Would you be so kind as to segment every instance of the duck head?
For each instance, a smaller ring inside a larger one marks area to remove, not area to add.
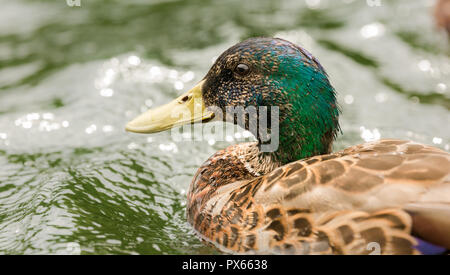
[[[257,120],[261,120],[260,107],[266,107],[269,113],[265,118],[270,141],[276,135],[279,145],[273,152],[268,152],[278,163],[286,163],[314,155],[330,153],[331,145],[339,130],[338,118],[339,114],[335,91],[329,81],[325,71],[316,58],[302,48],[288,41],[277,38],[251,38],[233,46],[220,55],[202,81],[189,91],[170,103],[142,114],[127,124],[126,130],[141,133],[154,133],[184,124],[210,121],[221,112],[220,120],[230,119],[230,110],[236,111],[236,107],[254,107]],[[252,132],[261,144],[267,141],[252,124],[248,112],[241,121],[233,112],[233,122]],[[277,121],[270,120],[271,110],[276,110]]]

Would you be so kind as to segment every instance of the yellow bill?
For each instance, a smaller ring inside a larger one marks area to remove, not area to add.
[[[191,124],[203,121],[208,121],[214,118],[214,113],[207,110],[204,104],[202,96],[202,86],[205,81],[200,81],[195,87],[171,102],[162,106],[149,110],[135,118],[126,125],[126,130],[131,132],[142,133],[154,133],[163,131],[186,124]]]

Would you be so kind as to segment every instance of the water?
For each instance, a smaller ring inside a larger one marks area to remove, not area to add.
[[[226,142],[202,141],[173,142],[169,132],[150,135],[138,135],[125,132],[123,128],[127,121],[145,109],[164,103],[192,86],[203,77],[214,58],[234,43],[251,36],[268,35],[282,37],[304,46],[321,60],[338,92],[343,111],[341,122],[344,133],[335,144],[336,150],[368,140],[390,137],[403,138],[434,145],[448,151],[450,142],[450,76],[449,50],[446,35],[435,28],[431,13],[433,1],[424,0],[380,1],[381,5],[371,7],[364,0],[322,1],[109,1],[81,0],[81,7],[68,7],[64,1],[0,1],[0,254],[40,253],[73,254],[112,253],[117,254],[181,254],[220,253],[216,249],[203,244],[185,221],[185,195],[190,181],[198,166],[216,151],[238,141],[234,139]]]

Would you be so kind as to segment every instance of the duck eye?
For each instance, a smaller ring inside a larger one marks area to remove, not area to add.
[[[239,75],[243,76],[248,74],[250,70],[248,65],[241,63],[242,64],[238,64],[235,69],[235,72]]]

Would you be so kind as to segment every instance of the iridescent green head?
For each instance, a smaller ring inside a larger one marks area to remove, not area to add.
[[[304,49],[286,40],[275,38],[251,38],[235,45],[227,50],[220,56],[207,74],[202,89],[203,98],[206,106],[218,106],[225,111],[225,106],[279,106],[279,149],[273,154],[279,162],[285,163],[314,155],[328,153],[331,148],[331,144],[339,130],[339,109],[337,104],[335,91],[329,81],[325,71],[316,58]]]
[[[340,112],[336,102],[335,90],[331,85],[323,68],[319,63],[310,53],[298,46],[285,40],[276,38],[252,38],[237,44],[228,49],[218,58],[205,77],[198,85],[172,102],[168,104],[147,112],[136,118],[127,125],[127,130],[135,132],[146,133],[162,131],[182,124],[210,120],[215,114],[209,110],[213,106],[226,113],[223,118],[228,118],[227,108],[240,106],[246,108],[253,106],[257,109],[262,106],[273,107],[278,107],[279,112],[278,129],[278,149],[274,152],[268,152],[276,162],[285,163],[315,155],[328,153],[339,129],[338,117]],[[191,115],[181,119],[174,119],[173,113],[187,108]],[[258,139],[261,145],[265,145],[258,131],[252,131],[247,119],[242,126],[251,131]],[[269,121],[269,130],[273,136],[275,125]],[[261,113],[256,113],[259,119]]]

